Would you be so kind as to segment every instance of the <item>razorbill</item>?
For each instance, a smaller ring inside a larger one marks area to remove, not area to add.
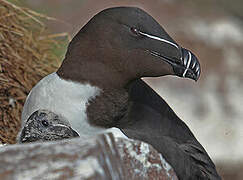
[[[45,77],[32,89],[27,98],[24,107],[22,115],[22,128],[32,113],[40,109],[45,109],[65,117],[71,125],[71,127],[81,135],[94,135],[102,132],[108,128],[113,127],[119,128],[127,137],[144,141],[150,144],[157,149],[174,168],[179,179],[220,179],[214,164],[211,160],[207,153],[186,125],[173,111],[161,97],[148,86],[145,82],[140,79],[143,77],[154,77],[170,75],[198,80],[201,71],[199,62],[193,53],[177,44],[167,33],[155,19],[141,9],[133,7],[118,7],[106,9],[95,15],[75,36],[69,44],[63,63],[57,71]]]

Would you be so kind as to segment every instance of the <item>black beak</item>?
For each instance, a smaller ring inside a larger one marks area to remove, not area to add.
[[[71,128],[70,129],[72,133],[72,137],[79,137],[79,135],[76,131]]]
[[[157,48],[151,48],[152,46],[146,50],[148,51],[154,56],[158,57],[162,59],[173,67],[174,74],[180,77],[193,79],[193,80],[197,81],[199,78],[201,70],[200,68],[200,64],[196,56],[190,51],[186,49],[181,47],[171,38],[169,36],[164,30],[162,30],[161,36],[156,36],[145,33],[135,29],[137,34],[138,34],[144,37],[148,38],[154,42],[161,42],[164,44],[162,45],[167,44],[167,46],[161,46],[165,48],[159,48],[161,49],[156,51],[155,49]],[[166,56],[165,52],[169,52]],[[167,38],[165,35],[167,34]],[[153,46],[156,47],[156,45]]]
[[[174,70],[175,74],[180,77],[193,79],[193,80],[197,81],[199,79],[201,70],[199,61],[198,60],[196,56],[190,51],[184,48],[181,48],[181,56],[180,63],[176,63],[175,65],[172,65]]]
[[[193,79],[193,80],[197,81],[199,79],[201,70],[199,61],[198,60],[196,56],[190,51],[184,48],[178,47],[177,51],[178,50],[182,52],[178,53],[181,54],[180,58],[173,58],[168,56],[162,55],[160,53],[153,51],[148,51],[153,55],[161,58],[165,61],[172,66],[175,75],[176,75],[180,77]]]

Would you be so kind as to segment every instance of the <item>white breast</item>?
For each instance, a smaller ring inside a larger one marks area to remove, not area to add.
[[[55,72],[43,78],[33,89],[32,89],[27,98],[23,109],[22,116],[22,127],[24,126],[25,122],[31,114],[37,110],[41,109],[45,109],[53,112],[66,118],[70,123],[72,128],[77,131],[81,135],[86,135],[90,136],[95,135],[100,133],[111,132],[116,137],[127,137],[117,128],[112,128],[108,129],[91,126],[88,122],[86,111],[88,104],[89,100],[99,95],[101,91],[98,87],[92,86],[88,84],[82,84],[74,82],[61,79]]]
[[[61,79],[56,73],[52,73],[41,80],[31,91],[26,100],[22,114],[22,126],[24,123],[33,112],[39,109],[46,109],[58,114],[62,115],[68,119],[73,129],[75,129],[79,134],[83,134],[88,135],[105,129],[100,128],[96,128],[89,125],[87,121],[86,109],[89,100],[100,94],[101,90],[97,87],[92,86],[88,84],[82,84],[74,82]]]

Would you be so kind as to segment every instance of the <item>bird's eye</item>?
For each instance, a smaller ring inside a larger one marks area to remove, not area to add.
[[[140,35],[139,30],[136,28],[135,27],[131,27],[130,30],[133,34],[138,35]]]
[[[49,125],[48,121],[44,120],[43,119],[42,124],[43,126],[47,127]]]
[[[41,118],[45,116],[47,114],[43,112],[42,111],[39,115],[40,118],[41,116]]]

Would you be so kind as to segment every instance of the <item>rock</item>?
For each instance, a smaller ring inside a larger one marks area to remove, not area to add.
[[[72,178],[79,179],[97,179],[102,180],[113,179],[117,180],[124,179],[124,180],[153,179],[160,180],[177,179],[175,173],[171,167],[158,152],[149,145],[143,142],[132,140],[119,138],[115,140],[112,134],[108,133],[91,138],[85,137],[76,138],[52,142],[32,143],[4,146],[0,148],[0,179],[68,179]]]
[[[128,175],[129,178],[135,180],[142,180],[140,179],[147,180],[151,179],[154,180],[167,180],[171,179],[176,180],[178,179],[173,169],[165,160],[162,155],[155,150],[152,146],[146,143],[139,141],[132,140],[128,140],[120,139],[120,138],[116,140],[117,142],[118,149],[122,159],[123,163],[126,168]]]
[[[101,135],[94,138],[85,139],[81,138],[76,138],[68,140],[62,141],[38,143],[32,143],[6,146],[0,148],[0,175],[1,179],[22,179],[20,180],[29,179],[68,179],[72,178],[79,179],[97,179],[101,180],[114,179],[120,180],[121,179],[125,179],[124,175],[125,175],[118,152],[115,146],[114,139],[111,134],[104,134],[106,135]]]

